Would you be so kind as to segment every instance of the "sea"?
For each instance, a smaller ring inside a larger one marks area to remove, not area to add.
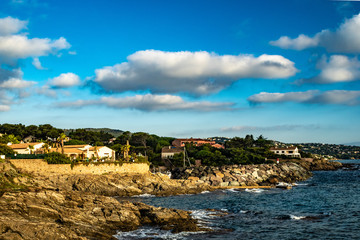
[[[198,219],[200,224],[211,229],[213,231],[192,233],[184,232],[175,234],[155,227],[146,226],[130,232],[119,232],[115,237],[119,239],[263,239],[272,239],[276,240],[291,239],[360,239],[360,160],[345,160],[341,163],[353,164],[349,167],[345,167],[336,171],[319,171],[313,172],[313,177],[305,181],[296,183],[291,190],[279,189],[247,189],[239,190],[235,189],[221,190],[192,195],[184,195],[165,197],[157,197],[146,195],[130,198],[134,201],[140,201],[150,205],[187,210],[191,211],[194,218]],[[219,213],[214,215],[214,211],[209,209],[216,209]]]

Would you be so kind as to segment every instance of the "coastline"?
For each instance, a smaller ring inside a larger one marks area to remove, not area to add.
[[[140,174],[126,175],[118,174],[96,175],[91,174],[60,176],[49,176],[45,177],[40,175],[32,176],[17,170],[9,164],[3,163],[6,178],[15,185],[22,186],[21,191],[5,191],[0,198],[0,237],[4,239],[30,239],[34,238],[43,239],[116,239],[112,237],[118,230],[129,231],[144,225],[158,226],[175,232],[188,231],[203,231],[207,229],[199,227],[197,220],[191,217],[190,212],[175,209],[157,208],[141,203],[134,203],[127,201],[118,201],[112,196],[126,197],[147,194],[159,196],[166,196],[184,194],[196,194],[205,191],[213,191],[218,189],[239,188],[270,188],[276,186],[276,180],[272,185],[270,180],[274,178],[272,170],[268,174],[267,185],[256,184],[240,186],[214,186],[202,180],[174,180],[163,174]],[[277,174],[279,179],[286,179],[291,182],[308,178],[311,174],[309,169],[294,163],[282,163],[278,168],[283,170]],[[243,175],[260,176],[254,173],[269,166],[257,165],[247,165],[248,172]],[[262,174],[259,179],[265,180]],[[325,166],[323,162],[318,166]]]

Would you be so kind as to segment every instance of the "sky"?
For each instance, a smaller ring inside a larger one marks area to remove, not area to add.
[[[100,128],[104,127],[134,132],[142,131],[161,136],[181,137],[244,136],[248,134],[291,143],[314,142],[343,144],[360,141],[360,1],[296,0],[110,0],[94,1],[62,0],[0,0],[0,124],[6,123],[31,125],[50,124],[58,128]]]

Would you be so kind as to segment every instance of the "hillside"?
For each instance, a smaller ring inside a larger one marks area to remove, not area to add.
[[[88,131],[101,132],[108,133],[112,135],[117,138],[118,136],[122,135],[122,134],[124,131],[116,129],[104,128],[82,128]],[[67,135],[73,130],[77,130],[75,129],[64,129],[65,134]]]

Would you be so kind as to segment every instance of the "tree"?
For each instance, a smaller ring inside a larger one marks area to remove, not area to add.
[[[0,144],[0,155],[6,155],[15,154],[15,153],[12,148],[11,148],[4,144]]]
[[[34,146],[32,145],[27,146],[29,147],[30,153],[31,154],[33,154]]]
[[[9,134],[9,135],[6,134],[1,137],[0,138],[0,143],[7,144],[7,143],[11,143],[15,144],[19,143],[19,141],[13,134]]]
[[[64,154],[64,139],[66,139],[66,135],[64,133],[60,133],[60,134],[57,139],[57,144],[61,149],[61,153]]]
[[[150,137],[148,133],[140,132],[136,132],[138,133],[134,133],[131,137],[131,145],[138,146],[143,146],[144,148],[144,155],[147,156],[147,141],[149,138]]]
[[[71,162],[71,160],[63,154],[56,152],[51,152],[53,153],[49,153],[45,158],[48,164],[70,164]]]
[[[43,152],[45,153],[49,153],[50,149],[50,147],[48,143],[44,143],[44,145],[42,147]]]

